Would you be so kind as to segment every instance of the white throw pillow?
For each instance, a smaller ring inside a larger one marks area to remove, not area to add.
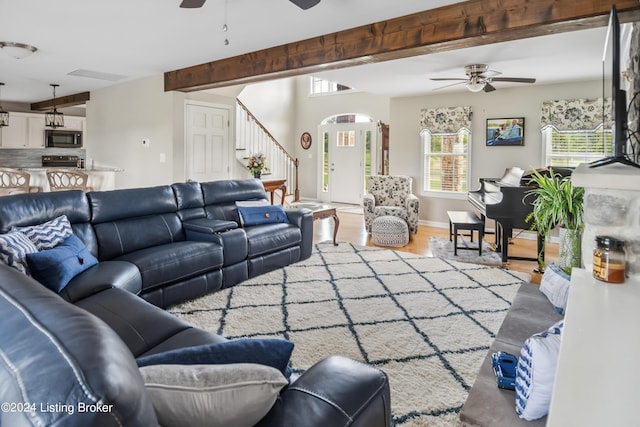
[[[540,284],[540,290],[554,306],[559,313],[563,315],[566,308],[568,297],[570,281],[570,276],[563,271],[560,267],[553,263],[549,263],[546,268]]]
[[[24,274],[30,275],[29,267],[25,256],[30,253],[37,253],[38,251],[37,247],[28,238],[28,237],[19,231],[12,231],[0,235],[0,259],[8,265],[16,269]]]
[[[15,229],[24,233],[33,243],[39,250],[45,250],[54,248],[64,242],[67,238],[73,234],[71,225],[66,215],[62,215],[54,219],[41,224],[14,228]]]
[[[139,368],[155,410],[160,425],[164,427],[175,427],[182,426],[197,427],[201,426],[214,427],[220,426],[249,427],[254,425],[266,415],[274,404],[281,389],[289,383],[279,370],[268,366],[256,364],[224,364],[220,365],[152,365]]]
[[[520,418],[530,421],[546,416],[549,410],[555,378],[555,374],[559,351],[564,319],[551,326],[548,330],[534,335],[527,339],[522,347],[516,370],[516,411]]]

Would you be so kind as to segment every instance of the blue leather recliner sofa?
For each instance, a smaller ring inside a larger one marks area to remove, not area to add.
[[[75,191],[8,196],[0,199],[0,233],[67,215],[74,233],[100,262],[73,278],[58,294],[0,261],[0,403],[0,426],[158,426],[158,419],[135,359],[174,350],[226,342],[224,337],[198,329],[160,308],[211,292],[311,256],[312,219],[310,210],[287,210],[288,222],[242,227],[235,204],[239,200],[259,200],[267,198],[259,180],[182,183],[167,186],[86,193]],[[375,368],[337,355],[320,361],[281,390],[275,403],[257,426],[319,426],[389,427],[391,422],[389,383],[385,374]],[[217,414],[207,414],[213,421]]]

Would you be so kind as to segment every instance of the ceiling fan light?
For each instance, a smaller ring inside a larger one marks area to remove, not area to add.
[[[469,81],[466,85],[467,89],[472,92],[479,92],[483,90],[485,86],[486,82],[477,82]]]
[[[21,43],[0,41],[0,50],[6,54],[16,59],[22,59],[28,56],[37,51],[36,47],[26,44]]]

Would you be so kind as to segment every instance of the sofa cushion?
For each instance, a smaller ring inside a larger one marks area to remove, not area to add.
[[[295,245],[299,245],[301,241],[301,230],[296,226],[286,223],[277,223],[273,224],[266,224],[255,226],[245,228],[248,245],[248,258],[251,258],[281,250]]]
[[[62,215],[44,223],[35,225],[15,228],[27,236],[39,250],[44,250],[53,248],[64,242],[67,238],[73,234],[71,225],[66,215]]]
[[[95,224],[94,229],[98,240],[99,260],[108,260],[143,249],[185,240],[182,225],[176,213],[159,213],[155,215],[123,219]]]
[[[72,225],[79,223],[88,223],[91,218],[91,212],[86,194],[80,190],[70,190],[61,192],[47,192],[23,194],[2,197],[2,203],[0,203],[0,233],[8,232],[14,227],[20,227],[43,223],[65,214]]]
[[[516,372],[516,411],[520,417],[526,420],[534,420],[546,416],[548,413],[551,401],[562,332],[564,321],[561,320],[546,331],[534,335],[527,340],[521,350]]]
[[[232,426],[237,427],[250,427],[259,422],[269,411],[278,397],[280,390],[287,385],[287,381],[278,370],[263,365],[251,364],[231,364],[229,365],[158,365],[144,367],[140,369],[147,390],[151,398],[159,423],[163,426],[220,427]]]
[[[16,230],[5,234],[0,234],[0,259],[6,264],[24,274],[30,275],[29,265],[26,258],[26,254],[39,252],[37,248],[29,238],[21,232]]]
[[[104,321],[120,338],[127,346],[131,354],[135,357],[145,354],[151,354],[183,347],[226,341],[223,337],[212,333],[195,328],[191,325],[166,311],[145,301],[141,298],[121,289],[113,288],[96,293],[78,301],[74,304]]]
[[[80,239],[73,234],[68,237],[60,244],[53,248],[34,253],[29,253],[26,256],[32,276],[41,283],[58,294],[68,283],[72,278],[98,263],[97,259],[89,252]]]
[[[280,339],[241,339],[211,344],[182,348],[137,358],[137,363],[139,367],[162,364],[181,364],[186,365],[201,364],[255,363],[269,366],[277,369],[287,378],[291,375],[290,360],[294,345],[291,341]]]
[[[137,366],[126,346],[106,324],[85,311],[70,304],[34,280],[8,267],[0,265],[0,308],[4,333],[0,342],[0,352],[3,361],[0,365],[0,402],[28,402],[37,408],[34,412],[2,413],[2,425],[83,426],[125,426],[137,427],[157,425],[156,418]],[[75,411],[53,410],[42,410],[48,404],[65,405]],[[83,412],[78,411],[81,406],[87,409]]]
[[[117,260],[130,262],[136,265],[142,277],[143,292],[164,285],[184,280],[223,267],[223,253],[222,246],[209,242],[182,241],[173,243],[159,245],[143,249],[120,256]]]

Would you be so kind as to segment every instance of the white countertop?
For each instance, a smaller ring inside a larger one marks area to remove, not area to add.
[[[547,423],[548,427],[578,426],[582,427],[625,426],[640,425],[640,417],[637,406],[640,383],[640,330],[640,281],[627,279],[624,284],[612,284],[595,280],[590,272],[583,269],[573,269],[552,402]]]
[[[85,172],[121,172],[125,169],[114,167],[109,167],[97,166],[92,168],[85,168],[63,167],[33,167],[15,168],[17,169],[27,171],[41,171],[54,168],[59,169],[66,169],[77,170]]]

